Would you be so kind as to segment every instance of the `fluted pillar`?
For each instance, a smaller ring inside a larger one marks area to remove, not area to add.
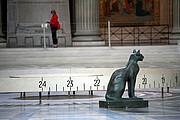
[[[173,42],[177,43],[178,41],[180,46],[180,0],[173,0],[173,39],[174,37],[175,39],[177,40]]]
[[[87,43],[88,45],[91,44],[86,42],[91,42],[91,43],[96,41],[96,43],[93,43],[94,45],[99,44],[105,44],[103,43],[97,43],[99,42],[97,41],[102,42],[100,35],[99,20],[99,0],[74,0],[75,2],[75,18],[73,22],[75,23],[75,31],[73,40],[74,44],[75,45],[80,44],[78,45],[83,44]]]
[[[180,0],[173,0],[173,29],[179,31],[180,31]]]

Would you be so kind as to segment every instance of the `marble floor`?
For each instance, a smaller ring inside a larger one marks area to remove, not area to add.
[[[60,97],[67,95],[67,92],[51,93],[51,96],[62,94],[59,98],[49,99],[43,98],[43,96],[47,96],[47,93],[43,93],[42,97],[41,101],[37,99],[33,99],[36,95],[38,98],[38,93],[26,93],[26,98],[18,99],[20,98],[19,93],[0,93],[0,120],[72,120],[70,119],[77,120],[85,120],[83,119],[90,120],[179,120],[180,116],[180,88],[170,88],[170,92],[168,93],[165,91],[163,100],[162,95],[160,89],[141,89],[136,91],[137,96],[146,99],[144,100],[149,100],[149,108],[129,108],[113,109],[99,108],[99,100],[104,100],[105,91],[94,91],[94,97],[88,95],[88,91],[81,91],[77,92],[75,97],[68,98],[68,97]],[[127,92],[122,96],[127,98]],[[85,96],[80,98],[79,96]],[[30,98],[32,99],[25,99]]]

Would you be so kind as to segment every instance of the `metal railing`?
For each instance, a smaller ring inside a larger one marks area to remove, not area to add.
[[[168,45],[169,43],[169,27],[167,24],[159,25],[151,25],[125,24],[120,24],[110,23],[110,22],[108,23],[100,24],[104,26],[101,29],[101,36],[104,41],[105,39],[106,46],[124,46],[129,45],[127,46],[145,45]],[[113,25],[112,27],[110,26]]]

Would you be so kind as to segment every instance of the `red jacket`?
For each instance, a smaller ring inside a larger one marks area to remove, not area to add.
[[[52,27],[57,27],[55,28],[60,29],[60,25],[58,21],[58,17],[57,14],[53,14],[52,18],[51,16],[50,25]]]

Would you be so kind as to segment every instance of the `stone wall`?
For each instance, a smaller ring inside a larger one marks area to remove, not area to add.
[[[69,0],[8,0],[7,3],[7,20],[8,26],[7,24],[8,42],[9,47],[12,41],[13,45],[20,46],[27,46],[25,45],[31,46],[42,46],[42,42],[41,38],[43,37],[43,31],[41,27],[41,24],[47,22],[45,21],[49,21],[51,17],[51,12],[50,14],[51,9],[55,9],[59,18],[59,20],[61,24],[61,30],[58,31],[59,42],[60,46],[71,46],[72,42],[71,41],[71,34],[70,21],[69,4]],[[50,27],[49,26],[46,30],[46,35],[48,39],[50,45],[52,42]],[[30,42],[25,42],[27,41],[25,40],[28,36],[31,39],[27,40]]]

